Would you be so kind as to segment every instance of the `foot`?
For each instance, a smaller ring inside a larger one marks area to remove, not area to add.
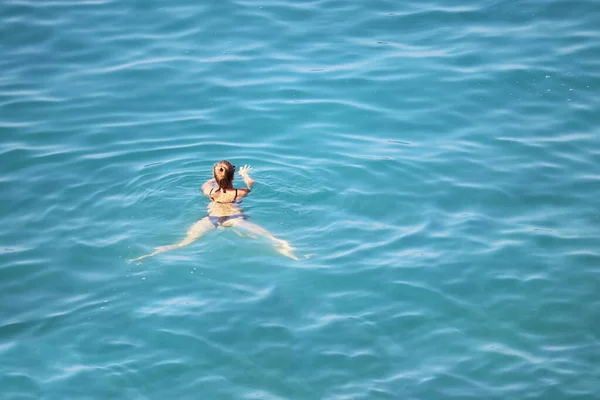
[[[130,259],[126,262],[130,263],[138,261],[140,261],[145,258],[152,256],[154,254],[148,254],[132,259]]]
[[[283,240],[279,240],[276,246],[275,247],[276,251],[285,256],[295,260],[299,260],[299,259],[293,252],[294,250],[289,243]]]

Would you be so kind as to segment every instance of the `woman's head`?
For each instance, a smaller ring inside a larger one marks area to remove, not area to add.
[[[220,188],[216,191],[222,190],[224,193],[228,187],[230,187],[233,181],[234,177],[235,166],[226,160],[221,160],[214,165],[213,170],[213,174],[216,182]]]

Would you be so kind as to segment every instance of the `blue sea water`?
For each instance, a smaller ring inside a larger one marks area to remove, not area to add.
[[[228,0],[212,1],[3,0],[0,6],[0,399],[599,399],[600,389],[600,4],[591,0],[456,1]],[[186,247],[132,263],[126,261],[182,239],[191,225],[205,216],[208,202],[199,188],[211,175],[211,166],[220,159],[253,166],[254,190],[242,203],[248,219],[294,246],[301,260],[284,258],[263,237],[239,237],[233,229],[215,229]]]

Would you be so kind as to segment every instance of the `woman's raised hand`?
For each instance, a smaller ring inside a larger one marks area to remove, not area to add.
[[[250,177],[248,172],[252,169],[249,165],[245,165],[240,168],[239,173],[242,177],[247,186],[248,189],[251,190],[254,180]]]
[[[252,168],[252,167],[248,165],[243,165],[239,170],[239,174],[242,175],[247,175],[248,173]]]

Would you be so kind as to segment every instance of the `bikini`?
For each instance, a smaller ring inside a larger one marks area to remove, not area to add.
[[[212,201],[217,202],[215,203],[226,204],[230,202],[219,202],[215,201],[213,197],[211,196],[214,189],[215,188],[211,188],[211,190],[209,194],[209,198],[210,197]],[[234,189],[235,191],[235,195],[233,201],[230,203],[234,203],[237,198],[238,190],[239,189]]]
[[[208,216],[211,223],[216,227],[217,227],[227,221],[233,219],[241,218],[245,220],[247,219],[247,216],[241,213],[240,214],[236,214],[229,216],[215,217],[217,216]],[[212,193],[215,188],[211,188],[209,195],[209,197],[213,202],[221,204],[226,204],[233,203],[237,200],[238,189],[233,189],[235,190],[235,194],[234,198],[232,202],[218,202],[212,197]]]

